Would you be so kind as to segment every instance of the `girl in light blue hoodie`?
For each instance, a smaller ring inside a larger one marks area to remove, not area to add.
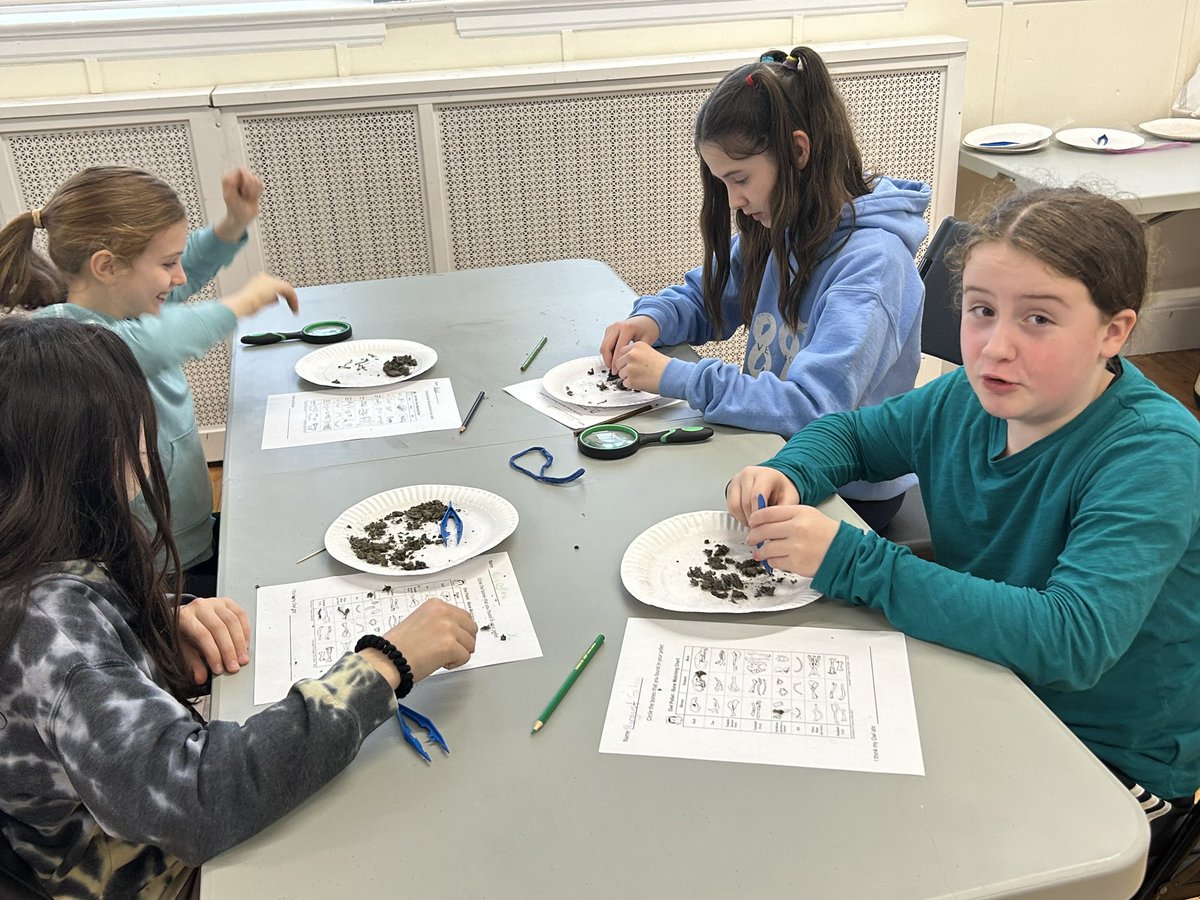
[[[213,226],[190,233],[186,210],[172,187],[148,172],[123,166],[97,166],[81,171],[60,185],[42,208],[20,214],[0,231],[0,303],[38,310],[37,314],[101,325],[119,334],[132,350],[148,380],[158,415],[158,447],[168,479],[172,527],[187,580],[187,592],[208,596],[216,591],[212,490],[197,425],[192,394],[182,366],[186,360],[199,357],[234,331],[237,320],[285,297],[293,310],[297,308],[296,292],[289,283],[260,272],[241,289],[215,302],[183,303],[229,263],[246,240],[246,228],[258,213],[262,182],[246,169],[231,170],[221,178],[227,214]],[[134,498],[134,510],[152,534],[155,524],[141,497]],[[33,236],[41,228],[47,233],[49,260],[33,250]]]
[[[920,323],[924,292],[913,258],[928,229],[923,217],[931,192],[923,183],[865,175],[846,109],[821,58],[809,48],[799,47],[786,54],[774,50],[726,75],[702,106],[696,121],[695,144],[702,163],[705,264],[687,274],[683,283],[637,300],[630,317],[607,327],[599,350],[605,362],[630,387],[685,400],[709,421],[790,436],[826,413],[873,405],[913,387],[920,360]],[[915,478],[908,476],[876,484],[858,482],[839,491],[876,530],[888,524]],[[748,344],[742,367],[707,358],[695,363],[669,358],[653,347],[728,339],[740,325],[748,326]],[[730,237],[730,213],[736,214],[737,233]]]

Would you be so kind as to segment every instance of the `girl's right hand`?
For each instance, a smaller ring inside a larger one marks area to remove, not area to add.
[[[241,289],[221,299],[235,314],[239,319],[255,313],[264,307],[277,303],[281,295],[294,313],[298,311],[298,299],[295,288],[288,282],[263,272],[254,275]]]
[[[642,341],[651,345],[658,339],[660,332],[658,324],[650,316],[638,315],[609,325],[605,330],[600,347],[600,354],[605,365],[611,370],[615,351],[631,343]]]
[[[752,466],[744,469],[731,480],[726,489],[727,508],[737,521],[748,528],[750,516],[758,509],[758,495],[763,495],[768,506],[797,505],[800,501],[798,490],[784,474],[775,469],[759,466]]]
[[[475,650],[477,625],[465,610],[436,598],[430,598],[382,636],[389,641],[403,654],[412,671],[414,684],[441,668],[452,669],[465,664]],[[379,654],[387,669],[380,670],[394,687],[399,685],[399,676],[390,660]]]

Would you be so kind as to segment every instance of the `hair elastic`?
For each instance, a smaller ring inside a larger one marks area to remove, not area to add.
[[[754,80],[753,73],[748,73],[745,79],[746,84],[751,87],[755,87],[756,83]]]
[[[783,68],[794,71],[798,71],[798,58],[789,54],[782,63]]]
[[[41,208],[31,210],[31,216],[35,229],[39,229],[43,228],[41,217]]]
[[[412,690],[414,679],[411,669],[405,657],[392,642],[378,635],[372,634],[366,634],[361,637],[354,648],[356,653],[368,648],[375,649],[387,656],[399,673],[400,683],[395,691],[395,695],[398,699],[402,699]]]

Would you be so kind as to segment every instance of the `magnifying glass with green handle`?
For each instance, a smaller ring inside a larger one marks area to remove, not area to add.
[[[621,459],[632,455],[643,446],[658,444],[671,445],[701,442],[714,436],[713,428],[697,426],[687,426],[651,433],[641,433],[632,427],[620,424],[602,424],[587,428],[580,433],[577,439],[579,449],[584,455],[599,459]]]
[[[307,343],[318,344],[333,344],[352,337],[352,327],[348,322],[337,320],[328,320],[308,324],[298,331],[292,332],[268,332],[248,334],[241,337],[241,343],[258,346],[274,344],[289,340],[300,340]]]

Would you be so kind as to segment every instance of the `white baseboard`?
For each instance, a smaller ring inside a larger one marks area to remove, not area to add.
[[[218,463],[223,461],[225,441],[225,426],[203,427],[199,430],[202,445],[207,463]]]
[[[1152,293],[1143,307],[1137,324],[1123,352],[1126,355],[1185,350],[1200,347],[1200,288],[1191,287]]]

